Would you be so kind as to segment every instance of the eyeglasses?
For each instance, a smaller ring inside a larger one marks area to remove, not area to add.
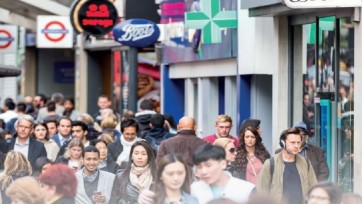
[[[28,126],[18,125],[18,128],[21,129],[29,129],[32,128]]]
[[[228,151],[231,153],[235,153],[236,151],[236,149],[234,148],[230,148]]]

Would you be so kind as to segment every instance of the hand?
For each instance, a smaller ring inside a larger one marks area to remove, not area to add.
[[[149,204],[153,203],[153,198],[155,197],[155,193],[149,190],[145,190],[143,191],[139,194],[138,201],[139,204]]]
[[[104,194],[103,196],[100,192],[99,194],[93,194],[92,199],[96,202],[102,203],[106,201],[106,198]]]

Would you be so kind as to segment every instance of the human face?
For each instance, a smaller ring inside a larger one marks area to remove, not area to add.
[[[201,181],[202,180],[206,182],[208,184],[213,186],[217,184],[224,173],[225,172],[223,172],[226,167],[226,160],[219,160],[209,159],[209,160],[199,163],[201,164],[196,165],[196,173],[199,177]]]
[[[307,204],[330,204],[330,199],[328,194],[324,189],[320,188],[314,188],[308,197],[308,201]]]
[[[71,121],[67,119],[63,119],[59,121],[59,123],[58,130],[60,134],[64,137],[68,137],[70,135],[72,126]]]
[[[286,143],[286,147],[285,148],[287,152],[287,153],[291,154],[296,155],[298,154],[301,147],[302,141],[302,139],[300,135],[298,134],[291,134],[287,135],[285,143]]]
[[[352,130],[348,127],[349,128],[345,128],[344,132],[345,132],[346,139],[349,139],[349,141],[352,137]]]
[[[256,137],[250,130],[246,130],[248,131],[245,131],[244,138],[244,142],[247,148],[248,147],[255,147],[256,141]]]
[[[73,138],[78,138],[82,141],[84,140],[85,136],[87,133],[87,131],[84,131],[81,126],[73,126],[72,129],[72,134]]]
[[[73,109],[74,106],[71,101],[67,100],[66,100],[63,105],[65,110],[69,110]]]
[[[50,122],[46,123],[46,124],[48,128],[49,135],[52,136],[56,134],[57,133],[57,129],[56,124],[55,122]]]
[[[69,154],[71,159],[79,159],[81,157],[82,149],[82,148],[78,146],[74,146],[69,149]]]
[[[182,163],[178,161],[171,163],[165,166],[161,175],[161,179],[164,184],[165,188],[167,189],[174,190],[172,191],[180,190],[185,180],[186,176],[186,172],[185,165]]]
[[[108,99],[104,97],[100,97],[98,100],[98,105],[100,109],[102,109],[109,108],[111,104],[111,103]]]
[[[237,154],[237,152],[233,143],[234,142],[232,142],[228,143],[225,147],[226,155],[226,159],[228,162],[232,162],[236,160],[235,159]]]
[[[108,150],[108,149],[105,143],[103,142],[99,142],[94,146],[99,150],[100,154],[100,160],[105,160],[107,156]]]
[[[20,121],[19,121],[16,128],[17,134],[17,135],[20,139],[24,139],[28,138],[32,130],[32,125],[31,127],[32,123],[30,121],[22,120]]]
[[[34,130],[34,134],[37,140],[38,140],[42,141],[46,139],[46,137],[47,131],[45,127],[41,125],[37,125]]]
[[[34,107],[39,108],[41,104],[40,105],[41,101],[41,97],[39,96],[35,96],[33,102],[32,102]]]
[[[216,124],[215,127],[219,136],[222,137],[228,137],[231,129],[232,128],[232,124],[229,122],[220,122]]]
[[[91,173],[95,172],[97,170],[99,163],[99,156],[97,152],[85,152],[83,160],[83,164],[86,172]]]
[[[43,174],[51,165],[51,163],[49,163],[45,164],[42,168],[41,174],[42,173]]]
[[[310,96],[308,95],[304,95],[304,97],[303,101],[305,106],[309,106],[310,100]]]
[[[134,141],[137,135],[136,128],[134,127],[126,127],[122,133],[122,135],[126,141],[130,142]]]
[[[143,146],[139,145],[135,147],[134,148],[132,154],[132,160],[135,166],[140,167],[145,167],[148,163],[148,157],[146,149]]]

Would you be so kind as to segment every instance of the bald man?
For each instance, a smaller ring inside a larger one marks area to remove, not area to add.
[[[193,166],[192,157],[194,151],[200,146],[206,143],[206,142],[196,136],[195,132],[196,128],[196,124],[194,119],[190,117],[184,116],[179,121],[177,128],[177,135],[162,142],[157,153],[156,162],[157,166],[162,157],[169,153],[178,154],[182,155],[184,159],[188,165]]]

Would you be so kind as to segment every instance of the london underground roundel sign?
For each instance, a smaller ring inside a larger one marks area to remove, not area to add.
[[[4,49],[9,47],[12,43],[14,40],[14,39],[8,31],[3,29],[0,29],[0,49]]]
[[[47,23],[45,27],[42,31],[42,32],[48,40],[54,42],[58,42],[62,40],[66,35],[69,31],[66,28],[62,22],[56,21],[52,21],[48,23]]]
[[[113,32],[114,40],[124,45],[132,47],[140,47],[138,48],[146,47],[155,43],[156,43],[160,35],[160,29],[156,24],[151,21],[144,19],[131,19],[122,22],[118,24],[114,27]]]
[[[74,3],[72,7],[70,16],[72,25],[76,32],[80,33],[84,32],[90,35],[96,36],[100,36],[104,35],[108,33],[112,30],[116,23],[118,19],[118,14],[116,9],[112,1],[108,0],[79,0]]]

